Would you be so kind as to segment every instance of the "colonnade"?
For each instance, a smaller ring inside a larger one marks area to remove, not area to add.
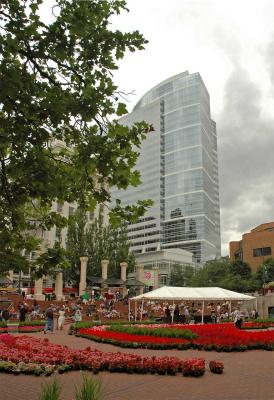
[[[79,292],[79,296],[83,295],[86,289],[87,285],[87,269],[88,257],[84,256],[80,258],[80,275]],[[63,293],[63,275],[61,271],[57,271],[55,279],[55,288],[56,300],[62,300],[64,296]],[[34,298],[37,300],[44,300],[45,298],[43,291],[43,278],[35,280],[34,291]],[[120,279],[124,282],[122,286],[122,291],[123,297],[127,295],[126,281],[127,275],[127,271],[128,263],[124,262],[120,263],[121,270],[121,274]],[[107,287],[106,281],[108,277],[108,270],[109,260],[105,259],[101,261],[101,269],[102,277],[104,281],[102,285],[103,289]],[[139,270],[137,266],[137,275]],[[138,266],[143,267],[144,266]]]

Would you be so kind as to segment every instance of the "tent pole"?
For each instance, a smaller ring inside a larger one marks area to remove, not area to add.
[[[142,299],[141,308],[141,312],[140,321],[142,321],[143,313],[144,299]]]
[[[231,300],[229,302],[229,321],[230,319],[232,309]]]
[[[136,323],[137,317],[137,303],[135,299],[135,318],[134,319]]]
[[[204,323],[204,299],[202,302],[202,320],[201,321],[203,325]]]
[[[175,311],[174,303],[174,299],[173,301],[173,306],[172,319],[172,325],[174,321],[174,309]]]
[[[128,307],[128,320],[130,323],[130,300],[129,298]]]

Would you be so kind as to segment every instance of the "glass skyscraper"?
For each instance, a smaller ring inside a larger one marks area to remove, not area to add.
[[[131,250],[135,253],[149,252],[166,248],[180,248],[192,252],[197,263],[201,263],[220,256],[220,220],[217,151],[216,123],[211,119],[209,94],[199,73],[189,74],[187,71],[168,79],[154,87],[141,98],[131,113],[122,118],[120,122],[125,125],[130,125],[135,122],[143,120],[154,126],[155,132],[149,133],[142,146],[136,168],[141,172],[142,184],[138,187],[120,191],[114,190],[113,197],[121,199],[124,205],[133,203],[140,199],[153,199],[154,205],[138,223],[129,225],[128,230],[128,235],[131,242]]]

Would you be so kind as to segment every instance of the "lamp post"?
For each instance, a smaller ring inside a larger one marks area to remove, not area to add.
[[[263,263],[263,297],[265,294],[265,266]]]

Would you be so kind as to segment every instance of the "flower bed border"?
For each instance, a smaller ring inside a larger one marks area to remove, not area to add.
[[[193,376],[195,377],[202,376],[205,372],[206,367],[204,358],[196,358],[185,360],[175,357],[146,357],[136,354],[130,354],[117,352],[115,353],[104,352],[88,347],[82,350],[71,349],[66,346],[53,344],[46,339],[44,340],[26,336],[22,337],[7,334],[0,336],[0,372],[12,373],[16,375],[21,374],[33,374],[37,376],[44,375],[48,376],[57,371],[61,373],[73,370],[88,370],[96,374],[101,371],[133,373],[144,374],[148,373],[162,375],[175,375],[180,372],[185,376]]]
[[[115,338],[99,336],[95,334],[84,332],[90,328],[82,329],[77,330],[76,336],[81,337],[98,342],[109,344],[124,348],[141,348],[162,350],[175,349],[181,350],[194,349],[209,351],[226,352],[241,352],[249,350],[256,350],[260,349],[270,351],[274,351],[274,342],[270,343],[264,342],[259,340],[256,342],[245,343],[245,341],[237,343],[230,344],[224,343],[203,343],[203,338],[195,339],[179,343],[174,342],[170,343],[157,343],[157,338],[155,337],[155,342],[147,341],[143,340],[139,342],[136,334],[133,341],[127,339],[123,340],[119,340]],[[148,336],[148,338],[152,339],[152,336]]]
[[[0,325],[0,334],[9,333],[32,333],[41,332],[44,328],[46,321],[42,320],[36,320],[32,321],[18,321],[18,323],[15,322],[14,325],[11,321],[11,323],[2,322]]]

